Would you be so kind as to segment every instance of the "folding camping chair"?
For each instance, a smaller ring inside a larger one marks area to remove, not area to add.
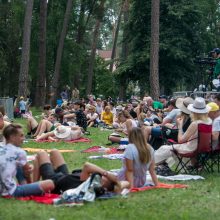
[[[212,149],[211,156],[211,166],[213,172],[214,170],[214,166],[217,165],[217,169],[219,173],[220,171],[220,139],[219,137],[219,142],[216,148],[214,149]]]
[[[212,165],[209,164],[208,161],[211,155],[212,151],[212,125],[200,124],[198,124],[198,142],[196,150],[192,152],[188,153],[181,153],[174,149],[173,148],[173,152],[176,156],[178,160],[178,163],[176,167],[175,172],[179,173],[183,170],[185,173],[190,174],[194,173],[196,171],[197,175],[201,168],[208,172],[208,173],[212,171]],[[189,165],[192,160],[195,160],[196,162],[194,166],[189,166]],[[173,141],[172,144],[174,143]]]

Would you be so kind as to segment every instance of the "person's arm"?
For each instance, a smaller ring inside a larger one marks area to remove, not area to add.
[[[24,170],[25,179],[27,180],[27,184],[28,183],[34,182],[32,180],[31,174],[33,173],[33,171],[34,168],[32,164],[26,163],[23,167],[23,172]]]
[[[130,188],[133,188],[133,160],[132,160],[125,158],[125,162],[126,168],[125,175],[126,179],[129,183],[130,184]]]
[[[132,120],[130,119],[125,122],[125,123],[127,130],[128,131],[124,131],[122,132],[126,135],[128,135],[132,129]]]
[[[80,177],[81,182],[82,181],[84,181],[93,173],[99,173],[103,176],[104,176],[111,181],[115,183],[119,183],[118,182],[117,176],[96,165],[88,162],[86,162],[83,167]]]
[[[182,128],[182,122],[178,127],[179,131],[178,129],[178,143],[183,143],[189,141],[191,136],[194,135],[197,130],[198,126],[197,123],[191,123],[189,127],[188,128],[185,133],[183,133]]]
[[[71,114],[67,114],[63,116],[64,119],[68,119],[75,118],[75,114],[73,113]]]
[[[219,138],[219,131],[213,131],[212,134],[212,139],[213,141],[217,141]]]
[[[149,172],[151,176],[153,182],[156,187],[158,184],[158,180],[157,176],[155,172],[155,163],[154,158],[151,163],[149,168]]]
[[[55,135],[54,136],[54,131],[52,131],[50,132],[44,133],[37,137],[36,140],[41,140],[48,139],[50,137],[54,137]]]

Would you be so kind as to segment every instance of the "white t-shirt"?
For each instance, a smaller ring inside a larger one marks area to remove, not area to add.
[[[212,129],[213,132],[220,132],[220,116],[219,116],[213,120]],[[212,142],[212,147],[215,149],[217,146],[219,141],[217,140]]]
[[[17,166],[23,166],[27,163],[27,159],[26,152],[22,149],[11,144],[8,144],[0,148],[0,194],[4,196],[7,195],[12,195],[16,189],[16,182],[14,178],[15,178],[17,171]]]
[[[92,120],[94,120],[98,118],[98,114],[96,113],[90,114],[92,113],[89,113],[86,115],[87,119]]]

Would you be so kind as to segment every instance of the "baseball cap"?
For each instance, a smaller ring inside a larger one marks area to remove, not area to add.
[[[219,106],[214,102],[211,102],[207,104],[210,108],[211,107],[210,111],[208,112],[218,111],[219,110]]]
[[[215,53],[220,54],[220,48],[214,48],[211,52],[211,53]]]
[[[63,109],[59,107],[55,109],[55,114],[59,114],[59,113],[63,112]]]

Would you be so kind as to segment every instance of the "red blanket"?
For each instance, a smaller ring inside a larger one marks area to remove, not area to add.
[[[158,186],[149,186],[137,188],[133,188],[129,191],[132,192],[137,192],[149,190],[154,189],[163,188],[167,189],[180,188],[187,188],[188,186],[184,184],[171,184],[163,183],[159,183]]]
[[[84,137],[74,140],[68,141],[63,141],[67,143],[71,143],[86,142],[90,142],[92,141],[88,138],[82,138]],[[43,143],[58,142],[63,142],[60,140],[53,141],[51,140],[35,140],[36,142]]]
[[[34,201],[38,203],[47,204],[53,204],[53,199],[59,198],[60,195],[56,194],[51,194],[47,193],[41,196],[36,196],[22,197],[16,198],[16,199],[24,201],[28,201],[30,200]],[[149,186],[138,188],[133,188],[129,191],[132,192],[137,192],[149,190],[161,188],[167,189],[180,188],[186,188],[189,186],[182,184],[173,184],[159,183],[159,185],[155,187],[153,186]],[[9,196],[5,197],[3,198],[13,198]]]
[[[53,199],[59,198],[60,195],[56,194],[51,194],[47,193],[41,196],[35,196],[19,197],[15,199],[19,200],[26,201],[32,200],[38,203],[49,204],[53,204]],[[3,198],[12,198],[14,197],[7,196],[5,197]]]

